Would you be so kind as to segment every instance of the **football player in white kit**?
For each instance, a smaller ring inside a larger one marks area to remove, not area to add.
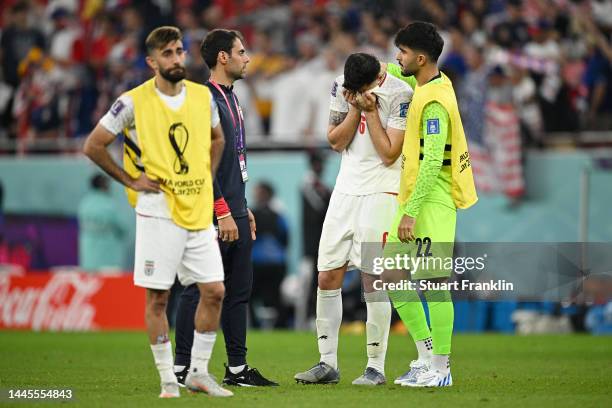
[[[385,385],[384,365],[391,314],[391,306],[386,295],[383,302],[379,291],[374,292],[372,284],[377,277],[361,263],[361,243],[384,243],[386,230],[391,223],[398,205],[396,198],[399,187],[401,164],[398,159],[401,153],[408,107],[413,91],[405,82],[386,74],[386,68],[373,56],[363,53],[350,55],[345,64],[344,73],[336,79],[332,87],[328,139],[332,148],[342,154],[341,165],[324,223],[319,246],[316,322],[320,362],[307,371],[294,375],[297,382],[312,384],[337,383],[340,378],[337,361],[338,335],[342,317],[342,303],[341,290],[344,274],[350,266],[361,270],[367,313],[366,329],[368,362],[364,374],[352,382],[356,385]]]

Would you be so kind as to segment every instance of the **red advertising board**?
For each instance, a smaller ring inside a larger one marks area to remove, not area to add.
[[[13,329],[65,331],[116,330],[145,330],[144,313],[145,290],[133,285],[132,274],[92,274],[77,272],[60,272],[58,273],[0,273],[0,329]]]

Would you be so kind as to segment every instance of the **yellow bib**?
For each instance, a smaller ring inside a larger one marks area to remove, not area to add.
[[[451,132],[451,169],[452,179],[451,194],[456,207],[465,209],[473,205],[478,200],[474,184],[467,144],[452,83],[447,76],[441,73],[442,80],[428,83],[422,86],[417,86],[414,91],[408,114],[402,152],[404,157],[398,201],[403,205],[410,197],[415,186],[419,168],[419,163],[421,128],[423,110],[428,103],[435,101],[441,104],[448,112],[450,121],[449,126],[449,132]]]
[[[210,93],[208,87],[184,80],[186,95],[184,103],[177,111],[170,109],[156,93],[154,78],[127,92],[134,102],[135,123],[142,167],[149,178],[161,181],[161,187],[166,198],[172,219],[177,225],[190,230],[206,229],[211,225],[213,212],[213,194],[210,157],[211,135]],[[135,153],[126,145],[124,152],[124,169],[133,177],[138,177],[141,171],[136,164]],[[132,206],[136,206],[137,192],[127,188],[128,200]]]

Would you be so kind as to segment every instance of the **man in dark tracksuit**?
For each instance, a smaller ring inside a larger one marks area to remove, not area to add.
[[[206,84],[209,88],[218,107],[225,140],[225,148],[214,183],[215,215],[225,273],[225,297],[222,308],[221,325],[225,339],[228,362],[223,382],[228,385],[247,386],[269,386],[278,384],[263,377],[257,369],[249,367],[246,360],[246,337],[248,304],[251,293],[253,277],[251,254],[256,227],[254,218],[246,203],[245,184],[248,179],[246,158],[244,122],[238,100],[233,92],[233,82],[244,77],[249,58],[242,43],[241,36],[237,31],[218,29],[210,32],[201,45],[201,54],[211,71],[211,78]],[[187,374],[193,340],[193,319],[199,298],[197,286],[189,286],[183,291],[177,312],[175,372],[180,383]]]

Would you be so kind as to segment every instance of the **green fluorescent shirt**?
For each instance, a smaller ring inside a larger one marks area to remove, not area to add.
[[[452,209],[456,208],[452,198],[451,189],[452,178],[450,165],[443,166],[443,159],[450,159],[450,152],[445,152],[445,144],[451,144],[451,136],[448,131],[449,125],[449,115],[445,108],[438,102],[432,102],[427,104],[423,111],[421,126],[421,136],[424,141],[422,149],[423,158],[420,164],[415,187],[409,199],[402,207],[402,211],[413,218],[417,217],[424,202],[431,202],[445,205]],[[415,76],[405,77],[401,75],[401,67],[395,64],[387,63],[387,72],[409,84],[414,90],[416,86],[416,80]],[[436,79],[432,82],[442,81],[440,79]]]
[[[456,209],[451,193],[451,184],[452,178],[450,165],[443,166],[443,159],[450,159],[450,152],[445,152],[445,145],[451,143],[451,136],[448,131],[449,123],[449,115],[445,108],[437,102],[431,102],[424,108],[421,126],[421,133],[424,140],[423,153],[423,159],[420,164],[414,190],[402,209],[404,213],[412,217],[417,217],[424,202],[438,203]],[[432,123],[439,123],[437,129],[428,125]]]

